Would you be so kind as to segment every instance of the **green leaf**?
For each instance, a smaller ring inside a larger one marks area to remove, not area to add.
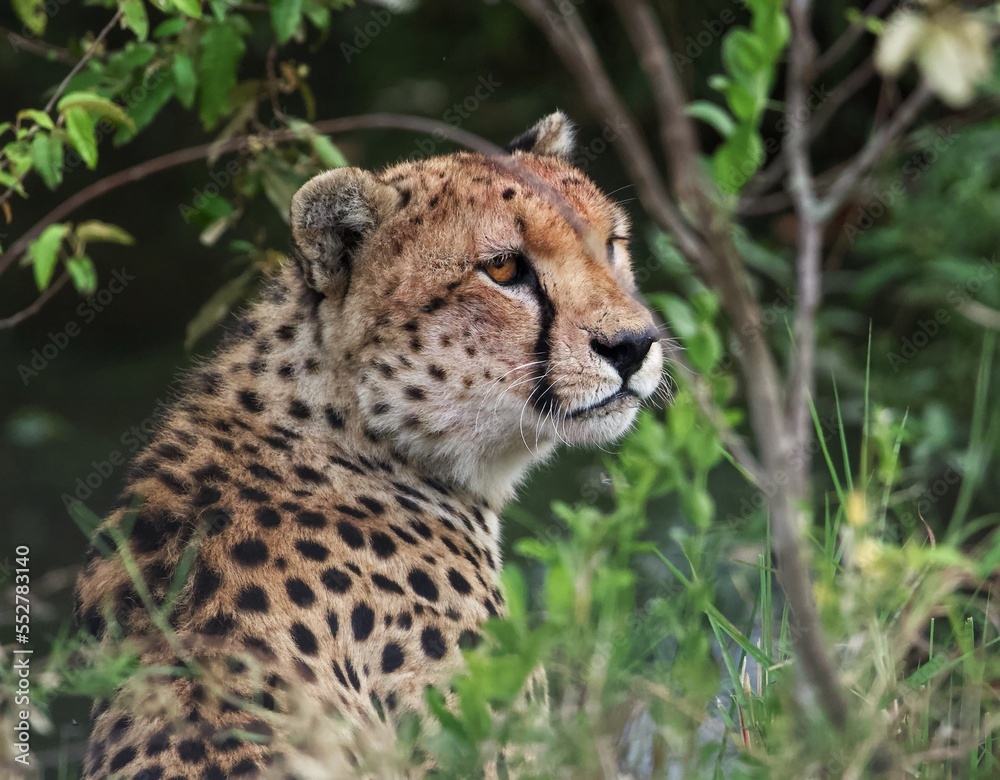
[[[81,223],[76,229],[75,234],[82,242],[96,242],[111,243],[123,245],[130,245],[134,244],[134,239],[127,231],[116,225],[110,224],[97,220],[89,220]]]
[[[33,266],[35,279],[39,292],[47,289],[52,279],[59,256],[59,252],[63,241],[69,230],[69,226],[65,224],[55,224],[47,227],[31,244],[28,250],[28,258]]]
[[[729,137],[735,129],[735,124],[732,118],[727,112],[717,105],[706,101],[694,101],[686,107],[685,113],[694,118],[699,119],[715,129],[723,138]]]
[[[317,133],[310,136],[310,143],[313,150],[323,164],[332,168],[343,167],[349,166],[349,162],[337,146],[326,136]]]
[[[202,19],[202,10],[199,0],[172,0],[174,7],[186,15],[193,18]]]
[[[66,129],[71,144],[89,168],[95,169],[97,161],[97,143],[94,122],[84,108],[72,107],[62,111],[66,121]]]
[[[148,36],[149,28],[149,22],[148,17],[143,0],[123,0],[121,7],[124,21],[127,27],[133,31],[140,41],[145,41]]]
[[[150,124],[156,117],[161,109],[174,95],[175,85],[168,69],[164,66],[145,78],[148,88],[144,96],[130,106],[131,117],[133,121],[133,126],[120,126],[114,137],[114,144],[120,145],[135,136],[137,132]]]
[[[85,255],[68,258],[65,264],[76,289],[83,295],[92,295],[97,289],[97,273],[93,261]]]
[[[59,111],[64,112],[72,107],[84,110],[89,114],[108,119],[117,125],[122,125],[134,127],[134,122],[119,105],[104,97],[90,92],[76,92],[65,95],[58,103]]]
[[[31,120],[36,124],[46,130],[50,131],[54,129],[54,123],[50,116],[43,111],[34,109],[25,109],[17,112],[17,121],[19,124],[26,118]]]
[[[31,150],[32,165],[49,189],[54,189],[62,182],[63,144],[57,136],[51,136],[45,133],[38,133],[32,141]]]
[[[167,20],[156,26],[153,31],[153,37],[158,40],[165,37],[169,37],[177,35],[184,30],[188,23],[183,17],[176,17]]]
[[[197,69],[201,86],[199,97],[199,113],[205,129],[213,128],[230,110],[229,93],[236,84],[238,66],[245,49],[244,41],[232,25],[221,23],[213,23],[207,27],[200,40],[198,65]]]
[[[178,100],[185,108],[191,108],[194,103],[197,81],[197,77],[192,59],[184,54],[177,54],[172,64],[172,71],[175,89]]]
[[[31,33],[39,37],[45,30],[48,18],[45,12],[45,0],[13,0],[13,7],[15,12]]]
[[[295,33],[300,23],[303,12],[303,0],[270,0],[270,12],[272,25],[277,35],[279,43],[286,43]]]
[[[216,291],[187,325],[185,341],[185,348],[189,349],[204,335],[229,314],[232,309],[244,296],[257,273],[256,267],[250,267],[238,277],[229,281]]]

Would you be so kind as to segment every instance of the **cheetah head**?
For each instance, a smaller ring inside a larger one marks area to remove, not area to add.
[[[488,495],[508,495],[527,467],[548,455],[558,443],[601,445],[619,439],[633,423],[639,406],[660,384],[664,357],[649,311],[637,300],[628,251],[629,225],[626,214],[571,163],[574,130],[566,117],[556,112],[510,143],[504,161],[468,152],[402,163],[377,174],[351,167],[327,171],[308,182],[293,198],[291,221],[297,266],[314,298],[331,372],[348,377],[366,426],[407,454]]]

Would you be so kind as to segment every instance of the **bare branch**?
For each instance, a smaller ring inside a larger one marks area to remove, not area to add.
[[[866,173],[876,164],[889,147],[912,123],[933,98],[933,94],[926,84],[922,84],[911,93],[892,116],[869,140],[863,149],[848,165],[832,184],[819,204],[820,213],[823,219],[829,219],[843,203]]]
[[[68,272],[64,272],[61,276],[56,279],[34,302],[20,311],[5,319],[0,320],[0,330],[8,329],[12,328],[35,314],[52,298],[58,293],[61,288],[65,285],[69,278]]]
[[[72,79],[92,58],[106,37],[122,17],[122,11],[119,9],[94,40],[83,56],[79,59],[56,89],[52,96],[46,104],[43,110],[46,114],[50,114]],[[6,203],[15,191],[15,185],[11,185],[0,196],[0,205]],[[17,179],[18,185],[27,177],[27,171]]]
[[[791,0],[789,10],[792,32],[790,44],[786,95],[788,115],[796,119],[789,122],[784,147],[790,173],[790,186],[797,218],[796,299],[792,366],[786,388],[785,436],[778,462],[789,464],[789,489],[780,491],[772,505],[772,535],[780,580],[794,619],[794,640],[798,661],[812,690],[831,724],[839,730],[847,724],[847,706],[842,687],[828,652],[824,633],[811,592],[811,580],[802,554],[803,514],[797,503],[808,498],[810,418],[809,405],[814,383],[815,319],[821,295],[821,256],[823,223],[819,215],[809,152],[810,130],[807,101],[816,66],[816,45],[811,30],[812,0]]]
[[[619,11],[649,84],[657,110],[663,152],[671,167],[674,189],[680,201],[692,207],[697,207],[704,197],[702,177],[698,168],[699,147],[694,125],[685,112],[687,99],[670,57],[670,51],[653,11],[645,0],[616,0]]]
[[[15,52],[23,50],[44,59],[58,61],[72,66],[79,60],[71,54],[68,49],[50,44],[43,41],[25,37],[5,27],[0,26],[0,35],[6,35],[8,41]]]
[[[825,52],[816,59],[815,65],[817,73],[822,73],[826,71],[842,58],[850,49],[865,33],[867,28],[862,24],[850,24],[847,28]],[[862,14],[867,17],[880,17],[896,0],[873,0]]]

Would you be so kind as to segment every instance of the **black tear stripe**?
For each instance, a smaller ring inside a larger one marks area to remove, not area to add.
[[[547,413],[553,408],[555,401],[553,387],[548,378],[549,364],[551,352],[551,331],[555,318],[555,309],[552,302],[537,276],[533,268],[530,269],[535,282],[530,288],[535,298],[539,308],[539,331],[535,346],[533,357],[541,361],[541,372],[532,395],[532,404],[534,409],[543,414]]]

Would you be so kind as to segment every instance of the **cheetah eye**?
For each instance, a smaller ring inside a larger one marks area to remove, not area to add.
[[[515,284],[523,280],[525,273],[525,265],[522,257],[517,254],[504,254],[493,259],[483,269],[493,281],[500,285],[506,286]]]

